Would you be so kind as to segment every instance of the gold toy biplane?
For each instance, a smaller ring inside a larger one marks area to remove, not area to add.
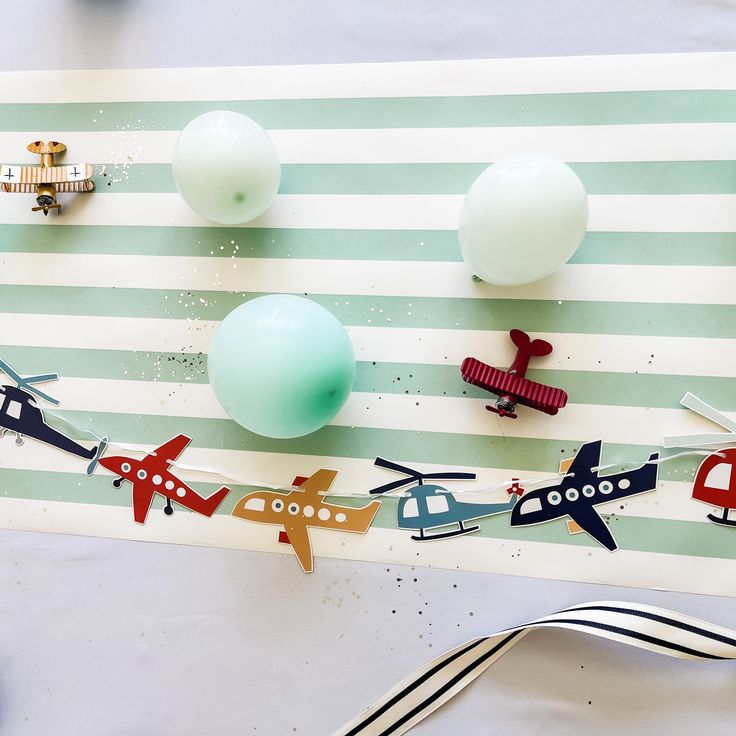
[[[93,168],[91,164],[54,165],[54,156],[66,150],[66,145],[56,141],[43,142],[35,141],[26,146],[28,150],[41,156],[40,166],[0,165],[0,186],[3,192],[19,192],[36,194],[37,207],[32,207],[32,211],[42,211],[47,216],[50,209],[56,209],[59,214],[62,206],[57,203],[57,192],[92,192],[96,187],[92,180]]]

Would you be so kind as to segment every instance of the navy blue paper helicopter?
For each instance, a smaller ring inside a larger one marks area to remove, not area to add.
[[[443,480],[466,479],[476,479],[475,473],[451,472],[423,473],[387,460],[378,456],[373,464],[408,476],[371,490],[370,494],[384,494],[410,484],[416,484],[398,502],[398,528],[419,531],[418,535],[412,535],[412,540],[423,541],[444,539],[471,533],[479,530],[480,526],[465,526],[466,522],[511,510],[517,501],[514,495],[507,503],[485,504],[459,502],[452,493],[443,487],[423,482],[428,479]],[[451,525],[457,525],[457,528],[442,532],[427,534],[426,531]]]
[[[660,453],[652,453],[644,464],[638,468],[620,473],[600,476],[593,469],[600,465],[602,440],[582,444],[566,475],[558,485],[545,487],[526,493],[512,511],[510,523],[512,527],[538,524],[568,516],[582,529],[610,551],[616,550],[618,546],[608,526],[595,508],[599,504],[617,501],[630,496],[654,490],[657,486],[658,467],[655,463]]]
[[[101,456],[107,445],[107,438],[103,438],[97,446],[89,449],[67,437],[47,424],[34,396],[41,398],[56,406],[58,401],[34,386],[34,384],[59,379],[56,373],[22,377],[6,363],[0,359],[0,370],[9,376],[17,385],[0,385],[0,438],[8,431],[15,433],[15,445],[23,445],[23,436],[28,436],[90,461],[86,471],[89,476],[93,473]]]

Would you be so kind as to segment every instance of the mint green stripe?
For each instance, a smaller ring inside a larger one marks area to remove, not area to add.
[[[615,516],[609,518],[610,527],[621,549],[712,558],[736,559],[736,547],[733,543],[733,531],[707,523]],[[131,508],[130,525],[134,524],[132,516],[131,486],[127,483],[120,489],[114,489],[111,484],[111,476],[100,473],[90,478],[77,476],[72,474],[8,469],[0,469],[0,492],[5,497],[88,504],[95,504]],[[518,541],[532,541],[590,548],[599,547],[587,534],[568,535],[564,519],[531,527],[511,527],[506,513],[482,519],[478,522],[481,527],[475,536]],[[379,528],[396,528],[396,499],[386,498],[372,526]],[[231,492],[218,510],[217,514],[230,514],[235,504],[251,487],[231,485]],[[220,484],[196,483],[197,491],[209,496]],[[336,499],[335,503],[356,506],[366,503],[361,499]],[[163,499],[156,497],[151,514],[161,513]],[[248,525],[244,522],[242,534],[247,534]],[[170,523],[176,524],[176,512]]]
[[[639,123],[736,122],[736,91],[656,91],[450,97],[431,97],[185,102],[155,102],[28,104],[5,104],[0,107],[0,130],[35,132],[52,128],[57,131],[179,130],[194,117],[206,111],[221,109],[234,110],[250,116],[267,128],[278,129],[307,128],[449,127],[624,124]]]
[[[275,440],[250,433],[230,420],[192,417],[184,418],[178,417],[70,411],[59,409],[55,411],[79,426],[110,437],[115,442],[157,445],[182,431],[193,437],[193,446],[258,452],[373,459],[379,455],[420,463],[437,463],[439,458],[449,465],[489,468],[513,468],[521,470],[556,473],[561,458],[573,456],[580,443],[592,438],[580,437],[563,441],[509,437],[353,427],[328,426],[308,436],[289,440]],[[610,443],[605,445],[602,460],[603,464],[645,460],[652,451],[662,451],[659,447]],[[686,481],[692,478],[698,459],[684,456],[660,466],[660,479],[665,480]]]
[[[37,225],[0,225],[0,252],[57,253],[109,253],[123,255],[232,256],[239,258],[298,258],[401,261],[445,261],[456,262],[461,260],[456,233],[452,231],[275,229],[57,225],[44,223]],[[715,265],[736,266],[736,233],[657,233],[589,232],[570,262],[592,264]]]
[[[489,164],[477,163],[323,164],[287,164],[282,166],[280,194],[449,194],[465,194],[475,179]],[[690,162],[610,162],[569,164],[581,178],[588,194],[727,194],[736,192],[736,169],[731,161]],[[109,165],[96,167],[95,179],[98,185],[97,193],[149,193],[176,192],[170,164],[147,164],[118,167]]]
[[[47,348],[0,345],[0,357],[25,374],[37,374],[54,371],[65,377],[204,383],[208,382],[206,357],[203,353],[140,352],[117,350],[95,350],[74,348]],[[736,411],[736,393],[733,389],[734,378],[602,372],[551,370],[535,370],[528,373],[532,379],[562,388],[568,392],[571,402],[579,404],[679,408],[681,399],[688,390],[724,411]],[[463,382],[457,366],[402,363],[382,363],[358,361],[354,391],[417,396],[444,396],[488,399],[490,394]],[[53,394],[53,385],[49,384],[47,390]]]
[[[508,330],[521,325],[529,332],[548,332],[711,337],[736,337],[736,306],[726,305],[642,304],[634,303],[472,299],[384,297],[308,294],[309,298],[331,311],[343,324],[388,327],[427,327],[449,329]],[[7,285],[0,288],[0,311],[22,313],[141,317],[171,319],[221,320],[238,305],[263,294],[234,294],[229,292],[108,288],[58,287]]]

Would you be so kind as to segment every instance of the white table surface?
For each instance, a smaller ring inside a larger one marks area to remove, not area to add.
[[[736,602],[730,599],[319,559],[313,576],[301,575],[292,557],[7,531],[0,533],[0,734],[127,736],[209,734],[326,736],[428,659],[465,640],[584,600],[625,599],[669,607],[736,628]],[[0,70],[25,69],[236,65],[614,53],[735,50],[736,2],[696,0],[589,2],[528,0],[501,1],[283,0],[277,3],[224,0],[58,0],[47,5],[5,0],[0,8]],[[533,633],[456,700],[412,732],[422,736],[515,734],[731,734],[734,719],[735,664],[678,662],[570,633]]]

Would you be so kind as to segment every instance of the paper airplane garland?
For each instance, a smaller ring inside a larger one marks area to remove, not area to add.
[[[736,527],[736,520],[729,519],[729,511],[736,508],[736,448],[730,448],[721,450],[708,456],[701,464],[696,474],[693,485],[692,498],[703,503],[722,509],[722,514],[718,516],[712,513],[707,515],[708,519],[716,524],[725,526]]]
[[[492,504],[468,503],[459,501],[454,494],[441,486],[425,482],[426,480],[475,479],[475,473],[451,472],[422,473],[411,468],[378,457],[375,461],[375,465],[400,473],[405,477],[371,490],[371,494],[385,494],[411,484],[412,488],[402,494],[397,510],[399,528],[418,531],[411,538],[417,541],[427,541],[445,539],[472,533],[480,529],[479,525],[465,526],[467,522],[512,510],[516,500],[515,494],[508,502]],[[445,527],[455,527],[445,531],[432,531]]]
[[[572,461],[566,473],[557,485],[544,487],[525,493],[512,511],[510,522],[512,527],[529,526],[567,517],[578,527],[610,551],[616,551],[618,545],[608,526],[595,507],[599,505],[655,490],[657,486],[659,453],[652,453],[646,462],[638,468],[614,474],[599,476],[602,440],[584,443]],[[568,526],[569,530],[575,532],[578,528]]]
[[[343,506],[326,502],[324,494],[330,489],[338,471],[321,469],[308,478],[298,477],[294,484],[298,488],[286,494],[275,491],[260,490],[244,495],[236,504],[231,515],[235,517],[259,523],[279,525],[284,528],[279,537],[279,541],[290,544],[304,572],[310,574],[313,570],[313,554],[309,528],[314,527],[363,534],[368,530],[381,504],[377,500],[359,508]]]
[[[112,482],[116,488],[120,488],[125,480],[133,484],[132,496],[135,521],[142,524],[146,519],[155,495],[159,494],[166,499],[165,514],[169,516],[173,514],[173,501],[197,513],[208,517],[212,516],[229,492],[229,488],[224,486],[207,498],[202,497],[196,491],[170,471],[171,466],[191,442],[191,438],[183,434],[179,434],[154,450],[141,460],[125,456],[113,456],[100,459],[100,465],[119,476]]]
[[[52,373],[23,377],[7,363],[0,359],[0,371],[6,374],[16,385],[8,384],[0,386],[0,439],[8,432],[15,433],[15,445],[22,445],[25,437],[29,437],[89,461],[86,472],[91,475],[107,445],[107,438],[102,438],[98,445],[88,448],[73,440],[47,424],[43,412],[35,398],[40,398],[55,406],[59,406],[59,401],[37,388],[36,384],[59,379],[58,373]]]

